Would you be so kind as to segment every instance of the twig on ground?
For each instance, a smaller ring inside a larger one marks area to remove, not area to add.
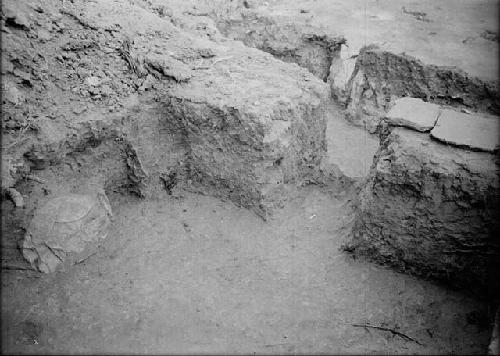
[[[409,336],[403,333],[397,331],[393,329],[385,327],[373,325],[366,323],[368,324],[352,324],[352,326],[356,327],[371,328],[379,330],[391,332],[394,335],[396,335],[406,340],[415,342],[416,343],[422,346],[423,346],[420,342]]]
[[[292,346],[296,344],[286,343],[277,343],[275,344],[267,344],[263,345],[264,347],[268,347],[285,346]]]
[[[228,56],[230,57],[226,57],[220,58],[214,61],[214,62],[207,66],[198,66],[192,68],[194,69],[208,69],[212,68],[216,64],[221,61],[228,60],[234,57],[232,56]]]
[[[191,11],[187,10],[189,11],[185,11],[182,13],[186,15],[197,16],[209,16],[211,15],[207,12],[195,12]]]
[[[13,147],[21,143],[22,143],[28,139],[28,137],[21,137],[21,136],[13,142],[8,145],[5,149],[6,150],[8,150]]]
[[[48,243],[44,242],[43,243],[54,255],[55,256],[62,262],[63,262],[63,259],[57,254],[56,249],[56,248],[51,247]]]
[[[91,254],[86,257],[75,262],[73,265],[81,264],[82,263],[97,253],[98,252],[95,252]]]
[[[470,249],[472,250],[462,249],[451,249],[447,250],[444,250],[443,253],[450,254],[456,254],[460,253],[465,254],[486,255],[494,255],[498,256],[499,254],[499,252],[493,251],[482,251],[476,250]]]
[[[212,67],[217,63],[221,61],[228,60],[234,57],[232,56],[228,56],[230,57],[225,57],[215,60],[211,65]]]
[[[97,30],[100,28],[95,25],[91,24],[81,16],[80,16],[71,10],[66,8],[59,9],[61,13],[69,16],[75,19],[78,23],[84,27],[89,28],[93,30]]]
[[[36,270],[30,267],[19,265],[7,263],[1,265],[1,269],[4,270],[24,270],[37,272]]]
[[[34,175],[28,174],[30,175],[26,175],[25,178],[31,180],[35,181],[42,184],[48,183],[43,179]]]
[[[28,120],[25,126],[20,130],[18,135],[14,142],[11,143],[6,147],[3,149],[7,150],[23,142],[28,138],[25,134],[26,131],[31,128],[32,129],[37,129],[37,127],[33,122]]]

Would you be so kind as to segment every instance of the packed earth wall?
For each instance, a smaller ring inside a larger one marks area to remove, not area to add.
[[[499,240],[498,209],[500,196],[498,170],[495,156],[484,152],[472,152],[445,146],[432,140],[426,135],[403,128],[395,128],[384,138],[368,180],[361,190],[353,233],[354,237],[348,249],[399,269],[426,277],[432,277],[446,281],[456,286],[479,290],[485,293],[498,293],[499,284],[495,273],[498,269]]]
[[[334,79],[331,81],[332,91],[346,107],[346,113],[351,122],[364,126],[372,132],[376,131],[381,119],[397,98],[404,97],[420,98],[428,102],[455,107],[474,112],[478,111],[498,115],[500,111],[500,104],[498,93],[498,82],[492,81],[485,81],[474,77],[455,67],[446,67],[425,64],[416,58],[405,54],[398,54],[379,49],[375,46],[367,46],[356,56],[354,68],[350,77],[345,86],[341,83],[337,84]]]

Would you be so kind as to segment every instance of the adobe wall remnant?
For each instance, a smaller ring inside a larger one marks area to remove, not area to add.
[[[498,257],[500,253],[500,227],[497,219],[499,211],[500,193],[499,167],[496,155],[485,152],[477,152],[446,145],[433,140],[428,134],[419,133],[405,128],[395,127],[385,133],[369,177],[360,194],[352,240],[345,248],[354,253],[417,275],[440,279],[459,287],[497,293],[500,287],[498,280],[492,273],[500,268]]]
[[[346,111],[351,121],[362,126],[366,126],[369,131],[374,132],[383,116],[391,107],[396,99],[403,97],[411,97],[423,99],[424,101],[461,108],[471,111],[479,111],[494,114],[500,114],[500,100],[498,94],[498,82],[486,82],[474,77],[455,67],[445,67],[425,64],[419,60],[406,54],[397,54],[382,50],[375,46],[367,46],[360,51],[351,77],[345,87],[333,85],[332,92],[346,105]]]
[[[239,205],[249,208],[265,217],[286,198],[287,186],[291,187],[318,180],[320,163],[325,153],[326,107],[330,95],[328,86],[303,69],[275,60],[272,56],[241,45],[236,45],[229,51],[218,50],[205,69],[195,70],[192,78],[187,82],[169,88],[161,99],[165,112],[165,120],[174,121],[184,136],[187,147],[188,175],[192,183],[199,183],[202,191],[218,196],[227,197]],[[172,44],[164,42],[165,53],[172,48]]]

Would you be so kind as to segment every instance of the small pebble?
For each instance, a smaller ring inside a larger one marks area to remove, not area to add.
[[[99,86],[99,85],[101,82],[100,78],[99,78],[95,76],[91,76],[86,78],[86,83],[91,86]]]

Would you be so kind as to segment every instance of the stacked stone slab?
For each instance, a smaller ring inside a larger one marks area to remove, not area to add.
[[[431,132],[431,136],[436,139],[449,144],[474,150],[484,151],[493,153],[498,149],[500,130],[500,120],[496,117],[487,117],[479,115],[470,115],[449,110],[444,110],[440,116],[435,126]]]
[[[422,132],[430,132],[434,127],[438,118],[441,113],[441,108],[435,104],[424,102],[423,100],[416,98],[404,97],[396,100],[394,107],[389,112],[386,117],[390,124],[396,126],[402,126]]]
[[[479,114],[469,115],[446,109],[437,110],[434,105],[407,99],[400,99],[386,117],[390,127],[384,135],[368,180],[362,189],[355,221],[354,238],[348,247],[356,253],[416,274],[448,281],[453,285],[485,291],[498,291],[500,284],[494,273],[499,268],[500,240],[498,217],[500,198],[500,185],[497,156],[491,153],[498,144],[498,118],[484,117]],[[430,106],[421,110],[410,110],[416,106]],[[425,123],[437,122],[433,128]],[[444,130],[451,125],[454,130]],[[420,117],[424,113],[432,117]],[[484,130],[485,125],[490,125],[488,130]],[[448,121],[458,117],[453,123]],[[432,137],[438,136],[439,141]]]

